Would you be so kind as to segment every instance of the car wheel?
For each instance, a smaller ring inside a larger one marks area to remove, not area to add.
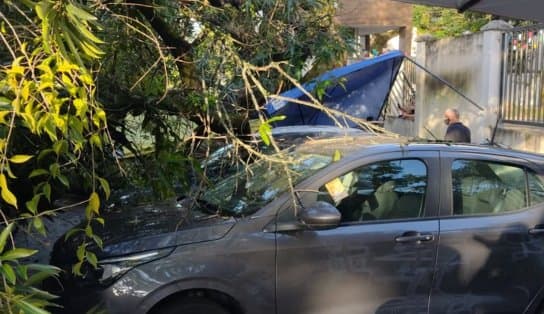
[[[151,312],[154,314],[231,314],[227,310],[220,305],[214,302],[201,297],[186,297],[182,299],[170,302]]]

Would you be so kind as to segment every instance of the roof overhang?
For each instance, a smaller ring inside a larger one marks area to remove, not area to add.
[[[392,1],[441,7],[454,8],[462,12],[467,10],[490,14],[509,18],[527,20],[539,22],[544,22],[544,0],[457,0],[394,0]]]

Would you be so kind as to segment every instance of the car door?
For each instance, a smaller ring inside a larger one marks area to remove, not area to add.
[[[350,163],[316,179],[312,186],[300,198],[306,207],[317,201],[328,201],[337,207],[342,215],[342,222],[338,227],[328,230],[301,230],[277,232],[277,313],[336,313],[426,313],[436,255],[438,232],[438,184],[439,180],[438,153],[427,151],[411,152],[407,150],[403,152],[375,155]],[[288,210],[278,216],[278,226],[289,221],[293,216]]]
[[[540,292],[544,285],[544,209],[543,204],[544,187],[542,178],[529,168],[526,161],[502,156],[448,152],[441,155],[442,166],[444,179],[441,208],[440,237],[437,259],[437,271],[433,288],[430,306],[430,313],[523,313],[528,309],[540,305]]]

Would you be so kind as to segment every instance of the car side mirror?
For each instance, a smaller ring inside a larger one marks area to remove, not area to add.
[[[298,217],[301,223],[311,229],[329,229],[334,228],[338,226],[341,220],[341,214],[336,207],[326,202],[318,201],[310,207],[306,208],[302,208],[298,214]]]

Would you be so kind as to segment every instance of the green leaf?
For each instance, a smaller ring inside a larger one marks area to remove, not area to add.
[[[48,155],[55,152],[54,151],[53,149],[44,149],[43,151],[42,149],[38,155],[38,161],[40,161]]]
[[[52,163],[49,167],[49,171],[52,177],[55,178],[60,174],[60,165],[57,163]]]
[[[66,6],[66,11],[71,14],[80,19],[84,21],[88,21],[97,20],[97,18],[83,9],[78,7],[77,5],[72,3],[68,3]]]
[[[95,147],[100,148],[98,149],[102,150],[102,142],[100,136],[97,134],[93,134],[90,138],[90,143]]]
[[[12,267],[8,264],[7,263],[3,263],[2,266],[2,271],[5,277],[11,284],[15,284],[16,280],[16,276],[14,271]]]
[[[33,255],[38,252],[37,250],[33,250],[24,248],[16,248],[6,252],[2,255],[0,256],[0,260],[4,261],[9,260],[15,260],[28,257]]]
[[[2,123],[9,124],[6,121],[6,116],[7,116],[13,112],[10,111],[0,111],[0,123]]]
[[[22,280],[27,280],[28,278],[28,269],[27,265],[17,265],[16,267],[16,271],[20,278],[24,279]]]
[[[87,252],[86,256],[89,263],[95,268],[97,268],[97,262],[98,264],[97,258],[95,254],[91,252]]]
[[[38,232],[44,236],[46,235],[46,231],[44,226],[43,221],[40,217],[35,217],[33,220],[33,226]]]
[[[58,137],[57,136],[55,123],[53,117],[49,116],[46,116],[45,121],[43,125],[43,127],[45,131],[48,135],[52,141],[57,141]]]
[[[14,226],[14,223],[10,223],[6,228],[4,228],[0,234],[0,252],[3,252],[7,239],[11,233],[12,230]]]
[[[93,85],[94,83],[93,77],[90,75],[86,73],[79,76],[80,80],[85,84],[89,85]],[[76,104],[76,101],[74,101],[74,104],[78,110],[80,116],[85,113],[87,108],[86,109],[86,104],[81,104],[83,103]],[[85,107],[82,107],[78,108],[78,105],[84,105]]]
[[[76,233],[81,231],[83,229],[75,228],[70,230],[66,233],[66,234],[64,238],[66,240],[68,239]]]
[[[97,214],[97,215],[99,214],[100,200],[98,195],[96,192],[92,192],[90,197],[89,199],[89,203],[87,207],[88,210]]]
[[[51,9],[52,5],[52,3],[48,1],[39,1],[34,8],[36,13],[38,17],[42,20],[46,19]]]
[[[38,206],[42,194],[41,193],[33,196],[33,197],[30,201],[26,202],[26,206],[29,211],[33,214],[35,215],[37,214]]]
[[[24,163],[34,157],[31,155],[13,155],[9,160],[10,162],[20,164],[20,163]]]
[[[53,144],[53,149],[57,156],[67,151],[67,147],[68,148],[66,140],[59,140]]]
[[[45,272],[49,274],[50,275],[55,275],[61,272],[62,270],[59,268],[55,266],[44,264],[27,264],[26,266],[29,270],[41,272]]]
[[[26,289],[32,296],[36,298],[41,299],[39,305],[45,304],[44,300],[52,300],[58,298],[58,296],[52,294],[46,291],[38,289],[29,285],[29,284],[25,283]],[[62,306],[58,305],[47,302],[47,306],[48,305],[52,307],[60,307]],[[48,277],[44,278],[45,279]]]
[[[44,184],[42,190],[44,194],[50,203],[51,199],[51,187],[49,183],[45,183],[47,184]]]
[[[23,313],[28,314],[49,314],[49,312],[36,306],[33,304],[24,300],[25,299],[16,299],[15,302],[16,305]]]
[[[76,251],[76,255],[79,261],[83,261],[85,255],[86,243],[82,243],[84,244],[79,245]]]
[[[91,237],[93,235],[93,231],[91,226],[90,225],[90,224],[86,226],[85,230],[85,234],[89,237]]]
[[[5,201],[9,204],[17,208],[17,200],[14,194],[8,189],[7,182],[5,175],[2,172],[0,175],[0,181],[1,195],[4,201]]]
[[[269,124],[279,121],[281,121],[286,119],[286,116],[284,115],[278,115],[280,116],[275,116],[266,121]]]
[[[81,261],[77,263],[72,266],[72,273],[76,275],[80,276],[82,275],[81,270],[82,264],[83,262]]]
[[[40,271],[33,274],[25,281],[24,285],[26,286],[30,286],[35,285],[40,283],[44,280],[53,276],[57,274],[58,272],[59,271],[54,272],[46,271]]]
[[[4,168],[6,172],[11,179],[15,179],[17,178],[12,171],[9,163],[6,163],[4,166]]]
[[[32,178],[38,176],[44,175],[48,175],[49,173],[49,171],[45,169],[35,169],[30,173],[29,178]]]
[[[94,234],[91,237],[93,240],[97,245],[100,249],[103,249],[103,243],[102,239],[98,236]]]
[[[104,226],[105,222],[103,218],[102,217],[98,217],[94,219],[103,226]]]
[[[107,200],[110,196],[110,187],[108,181],[103,178],[98,177],[98,180],[105,194]]]
[[[12,101],[12,100],[5,97],[0,96],[0,107],[3,106],[10,106]]]
[[[57,178],[64,186],[69,187],[70,185],[68,178],[66,176],[59,174]]]
[[[271,132],[271,128],[269,124],[265,122],[259,126],[259,132],[260,136],[266,146],[270,145],[271,141],[270,140],[269,133]]]

